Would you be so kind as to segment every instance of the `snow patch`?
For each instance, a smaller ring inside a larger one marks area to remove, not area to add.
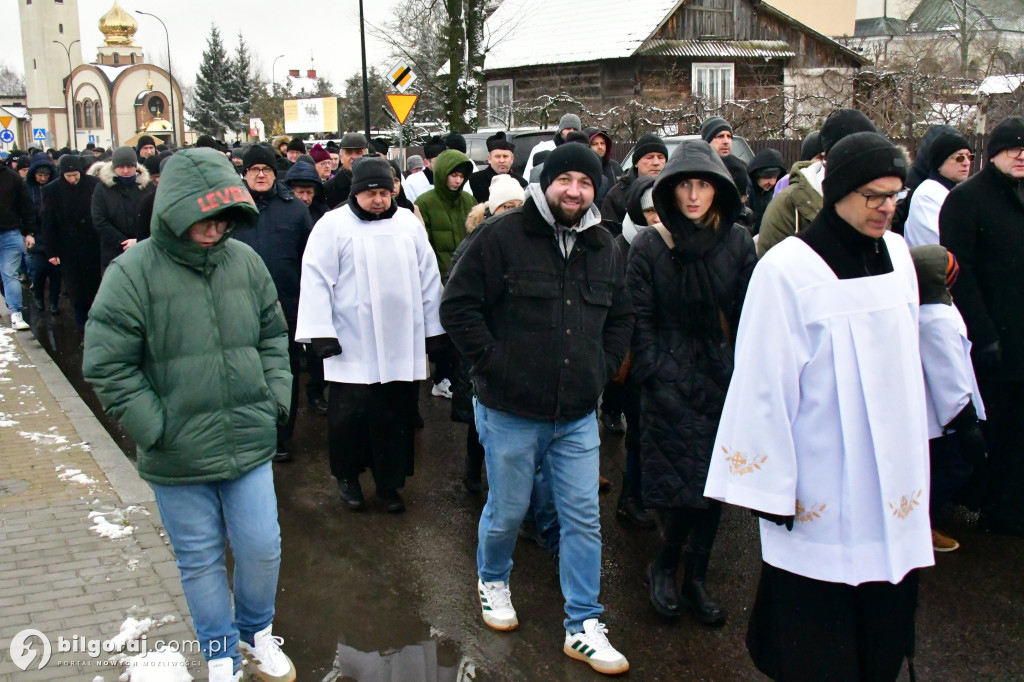
[[[58,478],[62,481],[68,481],[85,485],[97,483],[96,479],[92,479],[78,469],[66,469],[63,465],[59,465],[56,470],[62,472],[58,474]]]
[[[18,435],[35,443],[50,445],[59,445],[68,443],[68,439],[64,436],[58,434],[41,432],[33,432],[19,431]]]
[[[119,677],[119,682],[191,682],[194,678],[189,674],[187,661],[180,652],[164,651],[162,652],[149,652],[144,655],[131,657],[127,663],[127,671]]]
[[[110,512],[91,511],[87,517],[94,522],[90,530],[101,536],[111,539],[119,539],[134,535],[134,527],[128,518],[128,510],[115,509]],[[113,521],[107,520],[108,515]]]

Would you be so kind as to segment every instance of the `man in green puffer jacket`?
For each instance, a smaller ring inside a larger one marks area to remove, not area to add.
[[[414,204],[419,207],[431,244],[437,258],[439,269],[443,277],[447,277],[452,255],[465,235],[465,219],[476,202],[472,195],[461,190],[473,172],[473,164],[463,152],[449,149],[441,153],[434,162],[434,188],[418,196]]]
[[[249,246],[224,236],[231,231],[255,228],[259,213],[229,160],[214,150],[199,148],[177,153],[166,162],[155,200],[150,237],[109,263],[86,325],[83,375],[92,385],[106,412],[120,421],[137,444],[139,475],[151,485],[182,575],[182,583],[212,680],[235,680],[242,653],[256,657],[263,679],[294,680],[294,668],[271,631],[280,558],[280,534],[270,461],[276,449],[276,425],[287,418],[291,395],[287,328],[274,284],[263,261]],[[235,614],[223,555],[229,536],[235,561]]]

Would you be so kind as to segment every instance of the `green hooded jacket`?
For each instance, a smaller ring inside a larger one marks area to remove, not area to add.
[[[235,479],[271,459],[276,449],[276,424],[287,419],[291,393],[287,328],[273,281],[261,259],[249,246],[224,236],[214,247],[200,247],[187,235],[191,224],[214,217],[229,220],[236,230],[254,228],[259,213],[229,160],[213,150],[200,148],[178,152],[166,164],[155,200],[150,239],[141,241],[109,264],[86,324],[83,375],[92,385],[106,412],[122,423],[137,445],[139,476],[156,484],[189,484]]]
[[[462,191],[462,186],[456,191],[449,190],[447,186],[447,177],[455,171],[462,171],[464,178],[463,187],[473,171],[473,164],[464,153],[454,150],[446,150],[437,157],[433,165],[434,181],[434,188],[420,195],[414,202],[419,208],[432,247],[436,255],[440,272],[446,277],[449,269],[452,255],[459,244],[465,236],[465,220],[476,201],[470,193]]]
[[[823,207],[822,193],[814,187],[802,171],[816,162],[797,162],[791,170],[789,186],[772,199],[765,210],[761,223],[757,244],[757,254],[759,259],[771,248],[786,238],[809,226]]]

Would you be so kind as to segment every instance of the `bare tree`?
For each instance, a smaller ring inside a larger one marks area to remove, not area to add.
[[[5,64],[0,64],[0,95],[13,96],[23,96],[27,93],[24,79],[21,74]]]

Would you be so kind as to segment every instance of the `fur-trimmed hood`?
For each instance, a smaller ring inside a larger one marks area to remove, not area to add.
[[[465,231],[467,236],[472,233],[481,222],[490,217],[488,210],[488,206],[487,202],[482,202],[474,206],[467,215],[465,226]]]
[[[102,183],[108,187],[113,187],[115,184],[115,174],[112,161],[107,161],[94,164],[89,170],[88,173],[97,177]],[[151,181],[150,174],[141,163],[136,164],[137,177],[137,184],[140,189],[145,189]]]

